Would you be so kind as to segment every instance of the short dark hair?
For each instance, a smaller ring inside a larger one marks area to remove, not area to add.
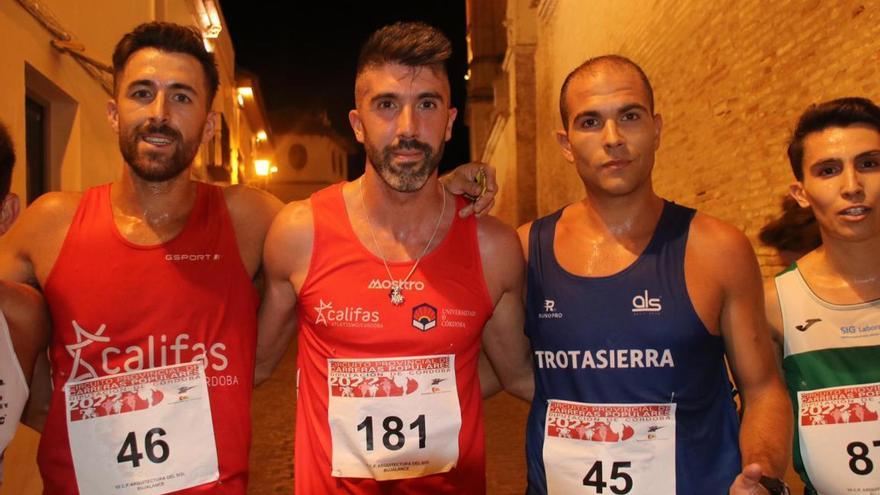
[[[452,53],[452,44],[445,34],[438,29],[423,22],[398,22],[381,28],[373,33],[362,47],[358,58],[356,74],[360,75],[365,69],[390,63],[395,63],[412,67],[428,66],[446,72],[446,64]]]
[[[588,59],[569,73],[566,77],[562,85],[560,93],[559,102],[560,113],[563,126],[567,131],[569,114],[566,102],[566,94],[571,81],[577,76],[587,70],[594,70],[597,66],[604,65],[610,65],[620,68],[626,67],[636,71],[644,86],[648,99],[649,106],[648,110],[652,113],[654,112],[654,96],[652,86],[645,72],[640,66],[630,59],[621,55],[613,54],[609,54]]]
[[[4,199],[11,189],[11,180],[13,168],[16,159],[15,152],[11,137],[7,129],[4,124],[0,123],[0,202]]]
[[[137,51],[147,48],[154,48],[164,52],[173,53],[181,53],[193,56],[200,62],[204,73],[208,91],[208,106],[210,106],[219,87],[219,75],[214,55],[205,48],[201,34],[195,27],[163,22],[151,22],[139,25],[132,31],[123,36],[116,46],[112,57],[114,74],[114,90],[118,92],[120,77],[129,58]]]
[[[863,124],[871,127],[880,132],[880,108],[869,99],[860,97],[845,97],[809,106],[800,117],[790,140],[787,150],[788,157],[793,173],[798,181],[802,181],[804,176],[803,169],[804,141],[807,135],[824,130],[831,127],[846,127],[857,124]]]

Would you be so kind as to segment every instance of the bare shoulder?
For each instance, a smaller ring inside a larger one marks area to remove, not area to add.
[[[44,195],[39,198],[25,210],[7,233],[0,237],[0,278],[33,284],[41,283],[56,259],[72,222],[82,197],[81,193],[53,192]]]
[[[496,217],[487,215],[477,219],[477,228],[481,254],[484,259],[488,256],[490,260],[498,256],[509,258],[520,258],[521,250],[519,239],[515,230]]]
[[[525,271],[521,247],[518,236],[513,228],[493,216],[486,216],[478,219],[477,226],[480,252],[484,274],[491,298],[497,303],[500,296],[509,291],[520,293]]]
[[[237,231],[241,229],[251,230],[255,233],[265,234],[274,217],[283,205],[277,197],[265,191],[245,185],[233,185],[223,189],[224,195],[230,215]]]
[[[41,196],[26,209],[10,231],[10,234],[17,229],[34,230],[44,230],[63,227],[65,231],[71,222],[82,198],[82,193],[74,192],[50,192]]]
[[[693,256],[703,268],[711,268],[714,272],[724,274],[735,274],[747,267],[758,266],[751,243],[741,230],[723,221],[709,215],[698,212],[692,222],[688,242],[687,252],[689,257]]]
[[[314,222],[311,201],[307,199],[290,203],[284,206],[274,219],[267,235],[264,250],[264,262],[268,271],[277,273],[280,269],[288,275],[299,273],[307,268],[310,261],[314,239]]]

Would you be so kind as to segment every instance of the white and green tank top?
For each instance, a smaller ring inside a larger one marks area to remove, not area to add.
[[[809,493],[829,494],[848,493],[880,493],[880,300],[848,305],[833,304],[823,300],[810,290],[798,267],[794,264],[775,278],[783,320],[784,344],[783,367],[795,414],[794,465],[807,487]]]

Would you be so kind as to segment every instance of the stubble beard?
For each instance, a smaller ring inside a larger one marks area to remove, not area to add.
[[[197,154],[200,142],[196,140],[185,141],[179,131],[167,125],[153,125],[146,123],[124,134],[119,133],[119,143],[121,154],[133,173],[142,180],[149,182],[165,182],[176,178],[188,168]],[[146,134],[163,134],[173,140],[174,151],[171,155],[153,152],[138,152],[138,146],[141,136]]]
[[[436,152],[429,144],[413,139],[400,139],[397,145],[388,145],[380,150],[371,143],[369,139],[365,139],[364,143],[367,156],[374,169],[386,184],[397,192],[415,192],[420,190],[437,169],[444,150],[445,143],[441,141]],[[395,151],[417,149],[423,152],[422,160],[402,162],[395,165],[392,155]]]

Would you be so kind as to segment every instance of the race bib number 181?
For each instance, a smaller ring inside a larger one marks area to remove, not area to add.
[[[329,419],[332,443],[332,475],[336,477],[371,478],[378,480],[413,478],[449,471],[457,464],[461,418],[454,368],[454,355],[370,359],[328,359]]]
[[[219,475],[212,419],[204,370],[200,362],[177,365],[109,376],[66,384],[64,388],[67,407],[67,421],[71,451],[79,492],[85,494],[130,494],[159,495],[218,480]]]

